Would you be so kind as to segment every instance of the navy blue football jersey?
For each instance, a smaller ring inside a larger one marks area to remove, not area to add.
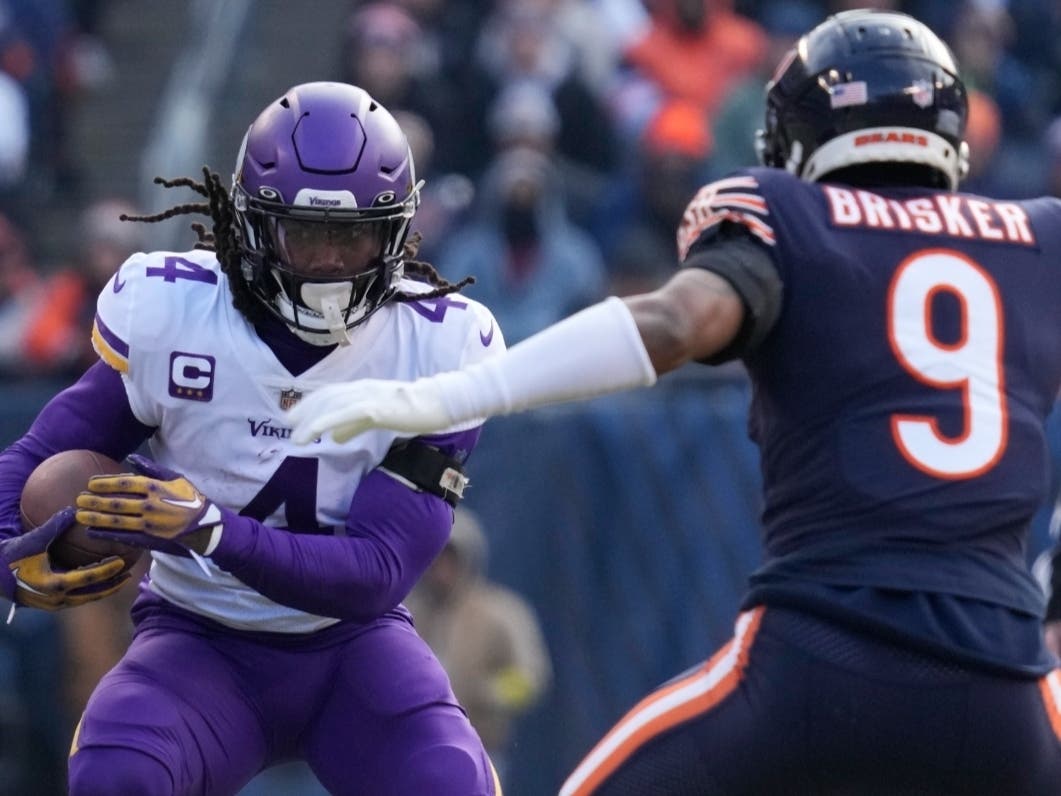
[[[1039,641],[1043,596],[1026,565],[1027,528],[1047,489],[1049,464],[1043,426],[1061,383],[1061,200],[1002,201],[920,188],[865,189],[807,182],[779,169],[750,169],[702,188],[687,209],[678,237],[682,257],[699,266],[694,253],[739,230],[761,244],[782,285],[778,310],[753,347],[741,352],[754,384],[749,430],[762,451],[765,563],[754,576],[747,604],[773,602],[808,607],[968,660],[1027,674],[1046,672],[1053,664]]]

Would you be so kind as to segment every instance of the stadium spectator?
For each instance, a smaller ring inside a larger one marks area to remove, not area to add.
[[[92,76],[76,45],[78,41],[78,20],[67,0],[4,0],[0,16],[0,68],[20,82],[29,100],[31,127],[33,134],[30,153],[33,182],[31,189],[39,197],[68,196],[79,186],[80,174],[70,139],[71,114],[77,102],[89,85]]]
[[[474,200],[475,186],[471,179],[459,172],[440,172],[435,169],[435,136],[427,121],[411,111],[397,111],[394,115],[405,132],[416,164],[418,177],[424,179],[425,184],[421,192],[421,202],[410,228],[421,235],[420,256],[429,261],[435,260],[440,246],[466,218]]]
[[[132,610],[135,629],[130,649],[94,690],[73,740],[69,762],[69,794],[235,793],[263,768],[302,759],[333,794],[363,793],[367,783],[385,783],[390,794],[496,795],[496,776],[437,659],[416,632],[401,601],[446,542],[464,482],[461,469],[480,436],[477,422],[422,440],[383,435],[359,453],[326,444],[309,457],[296,452],[282,426],[282,410],[315,385],[355,373],[416,377],[496,354],[505,347],[492,315],[418,259],[408,232],[419,189],[406,138],[394,118],[359,87],[322,81],[295,86],[264,108],[245,133],[231,191],[214,172],[164,183],[193,190],[201,199],[139,220],[156,221],[183,214],[209,214],[211,227],[194,223],[201,247],[184,252],[153,251],[131,258],[100,292],[92,335],[101,359],[42,410],[27,433],[0,453],[0,593],[19,604],[57,609],[109,595],[123,583],[118,559],[70,571],[51,571],[47,546],[75,517],[69,509],[23,534],[18,503],[25,480],[40,462],[56,451],[87,448],[127,462],[133,473],[92,479],[77,499],[76,518],[96,535],[151,549],[152,565]],[[153,459],[129,455],[146,442]]]
[[[28,100],[24,91],[17,81],[5,72],[0,72],[0,116],[3,120],[0,130],[0,202],[0,206],[7,208],[17,200],[27,171],[31,136]]]
[[[995,159],[1001,142],[1002,126],[999,109],[991,97],[976,89],[969,89],[968,94],[969,113],[965,136],[969,147],[969,167],[962,184],[963,191],[1005,198],[1024,195],[1016,186],[1006,184],[1002,177],[1001,170],[995,168]]]
[[[507,87],[522,83],[531,83],[548,92],[552,99],[559,122],[555,145],[556,153],[569,163],[592,174],[609,175],[618,165],[619,152],[612,121],[601,100],[579,71],[572,44],[559,30],[555,5],[525,3],[514,0],[498,0],[494,11],[484,23],[478,42],[476,55],[481,79],[490,86],[484,118],[497,98]]]
[[[620,52],[617,46],[619,38],[615,29],[615,16],[626,13],[622,6],[630,1],[640,4],[640,0],[522,0],[521,5],[535,5],[552,18],[555,29],[571,49],[573,70],[598,99],[606,98],[614,79]]]
[[[449,541],[413,590],[407,602],[418,631],[439,658],[450,678],[453,689],[488,751],[503,784],[507,781],[508,761],[518,718],[538,702],[550,682],[551,666],[544,638],[532,606],[519,594],[491,580],[487,574],[489,543],[478,518],[469,509],[457,508]]]
[[[464,132],[458,129],[461,97],[427,59],[429,51],[423,31],[413,16],[398,5],[385,2],[370,2],[356,7],[349,18],[341,51],[340,80],[362,87],[375,99],[394,112],[411,112],[425,120],[430,128],[434,143],[433,161],[437,170],[444,172],[466,170],[462,140]]]
[[[647,82],[658,92],[659,102],[671,98],[681,99],[697,104],[711,120],[730,91],[746,77],[758,69],[766,54],[766,37],[758,23],[734,12],[732,0],[650,0],[646,4],[650,14],[648,27],[625,47],[623,58],[634,70],[630,78]]]
[[[643,133],[638,152],[632,163],[631,174],[624,173],[609,193],[609,200],[603,204],[595,234],[604,254],[612,294],[622,296],[642,292],[657,287],[673,274],[672,262],[676,249],[674,232],[689,201],[708,175],[713,144],[712,133],[705,114],[699,106],[684,100],[672,100],[661,106]]]
[[[439,72],[446,83],[452,87],[469,88],[469,68],[472,62],[475,43],[484,18],[495,0],[391,0],[406,11],[419,25],[422,37],[419,57],[425,68]],[[361,4],[363,0],[352,0],[355,7]]]
[[[337,441],[377,427],[419,434],[460,421],[647,385],[685,363],[744,359],[755,390],[749,428],[762,453],[765,561],[752,577],[732,639],[715,656],[661,686],[620,719],[568,778],[561,796],[684,791],[700,793],[956,793],[986,796],[1048,796],[1061,783],[1061,669],[1042,638],[1043,595],[1025,560],[1029,523],[1046,496],[1044,429],[1061,385],[1061,278],[1061,201],[1051,197],[1017,203],[955,193],[963,173],[966,96],[953,55],[931,30],[907,15],[866,10],[833,16],[809,32],[781,65],[767,92],[762,167],[743,170],[699,190],[677,231],[683,268],[657,292],[603,302],[525,341],[492,361],[415,382],[361,381],[326,387],[288,413],[296,441],[308,443],[330,430]]]
[[[1061,32],[1061,5],[1054,0],[1019,0],[1005,4],[1012,21],[1013,37],[1007,49],[1033,76],[1027,95],[1029,103],[1043,109],[1051,115],[1061,112],[1061,49],[1057,46]]]
[[[570,222],[566,213],[564,197],[554,163],[538,151],[519,147],[501,152],[480,181],[475,206],[467,222],[453,232],[437,261],[442,275],[466,274],[477,280],[466,292],[489,306],[496,315],[509,342],[519,340],[604,296],[607,275],[597,245],[588,234]]]
[[[557,155],[557,138],[560,127],[559,113],[550,93],[544,87],[532,82],[518,82],[504,87],[494,99],[488,114],[488,128],[494,151],[498,152],[519,147],[536,150],[551,158]]]
[[[802,34],[820,20],[822,15],[816,4],[802,0],[771,0],[760,5],[756,17],[765,34],[766,53],[758,68],[736,83],[723,99],[717,111],[712,115],[711,122],[715,143],[712,168],[717,176],[734,170],[755,164],[757,160],[755,147],[756,133],[763,125],[763,111],[762,104],[763,88],[772,76],[773,70]]]
[[[1044,157],[1045,178],[1046,182],[1044,193],[1061,198],[1061,115],[1052,121],[1043,135],[1041,144]]]
[[[79,219],[75,260],[68,266],[51,270],[42,279],[29,310],[21,337],[24,366],[37,376],[75,378],[98,359],[90,338],[96,296],[126,259],[136,252],[143,250],[146,239],[143,229],[122,221],[121,214],[136,215],[136,206],[124,199],[109,198],[100,200],[85,208]]]
[[[48,299],[46,284],[33,259],[25,232],[10,219],[0,216],[0,374],[9,379],[22,378],[40,375],[43,369],[31,354],[34,348],[33,336],[35,320],[40,308]]]
[[[999,108],[1006,138],[1012,141],[1026,142],[1034,138],[1047,122],[1046,109],[1036,103],[1027,101],[1029,91],[1036,88],[1035,73],[1011,52],[1010,48],[1015,39],[1014,23],[1005,3],[986,3],[979,0],[966,0],[955,5],[960,9],[955,15],[953,29],[949,31],[947,38],[963,68],[963,76],[970,88],[978,89],[992,98]]]
[[[590,168],[573,161],[558,149],[561,119],[552,95],[544,86],[532,81],[520,81],[504,86],[494,98],[487,115],[488,132],[495,154],[514,148],[526,148],[540,152],[554,163],[568,216],[574,224],[587,230],[609,188],[613,175]]]

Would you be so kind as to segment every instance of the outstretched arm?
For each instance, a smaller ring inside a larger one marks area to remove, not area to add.
[[[712,272],[698,269],[681,270],[662,288],[651,293],[628,297],[625,301],[636,326],[642,343],[656,374],[662,374],[674,370],[690,361],[708,360],[730,345],[741,328],[745,313],[743,303],[729,282]]]
[[[464,369],[408,382],[366,380],[328,386],[302,399],[289,413],[295,442],[306,443],[329,431],[341,442],[371,428],[384,427],[416,434],[435,431],[474,419],[515,412],[554,403],[585,399],[654,383],[657,375],[674,369],[691,360],[710,359],[727,348],[741,331],[745,316],[745,303],[726,279],[710,271],[694,268],[681,271],[659,290],[621,300],[613,297],[582,311],[521,342],[503,354]]]

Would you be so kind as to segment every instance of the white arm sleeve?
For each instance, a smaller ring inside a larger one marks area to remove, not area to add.
[[[629,309],[621,299],[613,297],[577,313],[520,342],[503,354],[464,369],[435,376],[441,402],[453,422],[515,412],[544,405],[593,397],[655,383],[656,375]]]

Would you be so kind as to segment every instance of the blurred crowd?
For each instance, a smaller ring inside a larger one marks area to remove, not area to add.
[[[674,263],[674,229],[686,203],[699,184],[755,161],[754,132],[761,125],[763,87],[785,49],[828,13],[868,4],[858,0],[360,0],[351,4],[333,77],[361,85],[398,116],[412,143],[419,174],[427,182],[416,224],[424,239],[421,254],[449,278],[476,277],[469,292],[495,310],[510,344],[609,293],[625,295],[660,283]],[[136,225],[117,221],[118,213],[136,211],[125,199],[98,196],[84,181],[68,134],[72,109],[87,92],[102,90],[114,76],[105,33],[106,0],[0,0],[0,342],[0,377],[74,376],[92,356],[82,343],[95,292],[125,255],[147,245]],[[969,135],[973,163],[964,189],[1007,198],[1061,192],[1061,4],[1052,0],[895,0],[871,5],[907,11],[937,29],[954,49],[971,92]],[[69,254],[47,257],[32,223],[35,209],[60,196],[80,198],[84,210]]]
[[[675,262],[674,228],[689,198],[703,182],[755,163],[754,134],[762,122],[763,88],[784,51],[828,13],[868,5],[905,11],[927,22],[953,46],[970,92],[971,172],[962,189],[1005,198],[1061,193],[1061,3],[1056,0],[913,0],[906,2],[783,0],[376,0],[352,2],[332,77],[361,85],[397,116],[411,142],[419,175],[427,181],[414,228],[424,236],[420,254],[449,279],[477,278],[467,292],[494,310],[510,344],[608,294],[627,295],[663,282]],[[152,246],[148,227],[119,219],[138,210],[130,198],[101,195],[84,177],[70,132],[73,111],[89,92],[104,90],[115,75],[106,37],[107,0],[0,0],[0,381],[46,377],[72,380],[94,359],[88,336],[97,293],[127,255]],[[76,202],[70,250],[50,255],[34,216],[57,199]],[[76,668],[95,677],[124,646],[124,637],[102,646],[69,637],[67,654],[93,649],[99,659]],[[67,716],[76,716],[92,683],[69,679]],[[116,628],[121,620],[82,616],[81,627]]]
[[[113,64],[100,29],[106,0],[0,0],[0,379],[75,378],[94,358],[88,338],[97,293],[124,258],[144,247],[139,230],[119,221],[119,214],[136,211],[132,203],[122,198],[94,196],[84,179],[70,133],[72,117],[79,101],[89,92],[103,89],[113,76]],[[58,254],[43,255],[55,249],[47,244],[65,234],[38,223],[47,210],[57,204],[79,208],[75,217],[65,220],[77,244]]]

